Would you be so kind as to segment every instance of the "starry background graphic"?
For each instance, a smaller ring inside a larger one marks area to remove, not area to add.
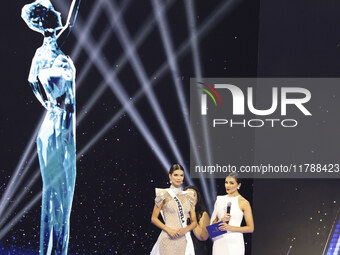
[[[161,231],[150,223],[155,187],[168,187],[167,176],[161,164],[130,117],[125,113],[84,154],[78,155],[76,187],[71,217],[70,254],[148,254]],[[246,180],[241,192],[253,205],[256,229],[252,239],[246,234],[247,254],[285,254],[290,244],[294,244],[290,254],[301,254],[307,243],[311,254],[319,254],[325,244],[339,201],[337,193],[339,182],[335,180]],[[27,83],[27,77],[34,52],[42,43],[42,36],[28,29],[20,17],[21,6],[32,1],[12,1],[5,4],[5,10],[0,17],[2,37],[0,50],[1,54],[1,88],[0,137],[1,141],[0,192],[2,196],[19,161],[39,122],[43,109],[34,96]],[[223,77],[294,76],[301,71],[302,76],[310,74],[295,68],[296,73],[284,72],[294,61],[281,56],[291,56],[273,44],[271,48],[262,42],[267,41],[261,30],[266,24],[272,26],[275,12],[294,10],[293,6],[272,6],[269,1],[259,1],[241,0],[214,25],[199,42],[203,77]],[[86,110],[83,121],[77,126],[77,151],[81,151],[89,142],[120,109],[121,105],[111,90],[107,88],[91,109],[87,109],[88,101],[97,91],[102,79],[100,71],[96,65],[92,65],[77,92],[77,114]],[[323,36],[332,46],[323,46],[324,52],[308,58],[306,70],[319,70],[313,75],[337,77],[340,69],[339,46],[339,34],[337,30],[336,10],[340,10],[338,5],[320,7],[321,1],[313,0],[303,20],[313,20],[313,16],[327,17],[326,22],[322,19],[314,26],[332,24],[330,31]],[[39,243],[40,217],[40,201],[39,199],[0,241],[1,254],[37,254]],[[169,70],[163,77],[151,77],[157,80],[154,90],[178,145],[187,165],[189,161],[189,143],[181,116],[181,110]],[[166,59],[157,26],[137,50],[149,78]],[[40,176],[31,187],[27,185],[37,172],[38,163],[36,157],[17,191],[9,201],[9,206],[13,205],[20,194],[24,194],[24,198],[7,218],[1,229],[8,225],[41,190]],[[152,11],[151,1],[114,1],[120,7],[127,6],[123,18],[131,35],[135,35]],[[175,50],[188,38],[188,34],[185,7],[182,1],[174,1],[166,13]],[[136,107],[170,162],[177,162],[171,151],[146,98],[142,96]],[[197,27],[203,25],[224,0],[195,1]],[[103,58],[114,67],[123,51],[114,31],[102,49]],[[132,99],[140,87],[131,65],[127,63],[117,76]],[[179,60],[180,78],[184,85],[185,94],[189,99],[189,79],[195,75],[190,51]],[[98,19],[94,24],[90,34],[97,43],[109,28],[106,13],[101,11]],[[95,1],[82,0],[78,20],[86,22],[95,6]],[[89,60],[87,52],[81,49],[75,62],[78,78]],[[296,35],[291,35],[281,39],[281,30],[268,38],[277,40],[288,48],[294,46]],[[72,33],[62,50],[67,54],[71,54],[79,38]],[[322,36],[311,34],[307,44],[317,48],[323,40],[314,41]],[[223,180],[216,180],[217,194],[224,194]],[[300,51],[302,55],[294,53],[294,59],[304,59],[306,52]],[[313,58],[317,62],[321,55],[323,61],[313,69]],[[271,17],[261,23],[259,29],[259,17]],[[263,71],[270,69],[283,71],[275,73]],[[299,12],[293,12],[293,17],[299,20]],[[253,140],[244,146],[252,149]],[[263,245],[269,238],[272,245]],[[303,29],[298,35],[305,39]],[[193,181],[200,187],[198,180]],[[262,47],[269,47],[265,52]],[[320,14],[315,10],[323,10]],[[273,58],[265,58],[266,54]],[[273,12],[270,16],[268,10]]]

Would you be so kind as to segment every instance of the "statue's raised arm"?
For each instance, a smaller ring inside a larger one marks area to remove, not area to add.
[[[64,26],[60,28],[60,30],[57,34],[57,39],[59,38],[64,31],[74,24],[78,11],[78,10],[81,0],[72,0],[72,2],[69,11],[68,16],[66,22]],[[73,15],[74,17],[72,25],[71,24],[71,19]]]

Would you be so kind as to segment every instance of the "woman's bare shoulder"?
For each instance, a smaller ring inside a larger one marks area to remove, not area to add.
[[[240,196],[239,199],[239,205],[243,207],[250,206],[250,204],[248,200],[247,200],[242,196]]]

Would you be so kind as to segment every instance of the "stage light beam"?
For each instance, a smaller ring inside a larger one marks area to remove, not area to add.
[[[41,125],[45,117],[45,114],[42,114],[42,117],[38,123],[38,124],[30,139],[28,144],[25,149],[24,153],[13,174],[9,181],[8,186],[5,191],[1,199],[0,206],[0,219],[2,216],[2,214],[8,203],[18,188],[22,180],[24,175],[28,172],[28,167],[23,168],[23,166],[27,159],[35,144],[35,139],[37,135]],[[29,161],[29,163],[36,157],[36,153],[33,153]]]
[[[40,176],[40,169],[37,169],[33,177],[31,177],[27,184],[23,187],[25,187],[25,190],[21,192],[18,196],[15,197],[15,199],[11,205],[7,208],[5,213],[1,216],[0,223],[0,229],[1,229],[3,225],[11,214],[12,214],[17,207],[22,201],[25,195],[26,195],[26,191],[30,190],[30,189],[34,183]]]
[[[196,161],[200,161],[196,145],[195,138],[190,130],[189,119],[189,111],[186,103],[187,101],[184,94],[183,84],[180,80],[179,70],[177,61],[175,55],[175,51],[172,43],[172,39],[170,33],[169,27],[166,20],[166,14],[162,10],[161,5],[158,0],[151,0],[154,12],[157,22],[162,41],[170,68],[172,76],[173,81],[175,85],[178,99],[182,111],[182,115],[191,146],[193,150]],[[199,178],[203,188],[204,195],[208,200],[209,196],[208,188],[206,184],[205,179]],[[209,212],[212,212],[212,206],[210,202],[207,203]]]
[[[85,25],[84,24],[84,29],[81,35],[77,40],[76,44],[71,54],[71,59],[73,60],[74,64],[77,60],[81,51],[81,46],[86,39],[88,35],[89,35],[92,28],[99,16],[101,9],[101,3],[105,0],[96,0],[98,1],[93,1],[92,8],[91,6],[91,11]]]
[[[141,29],[137,32],[137,36],[133,38],[133,47],[138,49],[148,36],[151,32],[156,22],[156,21],[153,15],[150,15],[143,24]],[[92,109],[94,105],[102,95],[107,87],[105,81],[102,81],[98,87],[95,93],[86,103],[83,110],[77,115],[77,124],[85,117],[86,113]],[[110,72],[115,72],[117,76],[120,71],[124,68],[128,60],[127,54],[123,54],[118,60],[115,65],[111,68]],[[82,70],[77,81],[77,85],[80,86],[82,83],[88,71],[92,64],[92,61],[87,61],[84,68]],[[171,7],[175,0],[167,0],[163,7],[166,10]],[[104,38],[102,37],[98,45],[106,44],[106,37]],[[111,30],[108,30],[109,34],[111,33]]]
[[[110,69],[108,64],[103,55],[99,52],[98,58],[94,58],[95,63],[102,76],[106,80],[112,91],[116,96],[122,105],[126,105],[126,109],[129,115],[132,119],[141,133],[142,133],[143,137],[165,169],[167,169],[170,165],[169,161],[147,127],[145,123],[137,111],[134,107],[129,101],[130,101],[129,97],[124,88],[118,80],[114,73],[109,73]],[[84,43],[83,46],[88,55],[92,55],[92,49],[96,46],[90,35],[87,39]],[[82,30],[83,24],[81,17],[78,14],[77,23],[78,25],[74,27],[73,31],[77,36],[80,36]],[[55,3],[59,9],[65,10],[67,7],[64,1],[59,1]]]
[[[188,29],[190,36],[190,43],[192,51],[192,60],[194,67],[195,76],[199,81],[202,77],[202,71],[200,55],[197,37],[195,15],[195,6],[193,0],[184,1],[185,5],[185,8],[187,16],[187,21]],[[211,148],[209,134],[207,128],[207,120],[204,118],[202,118],[203,133],[205,148],[206,146],[208,164],[213,166],[212,161]],[[215,179],[209,177],[210,181],[210,188],[212,192],[210,192],[210,198],[214,198],[217,196]],[[209,212],[212,213],[211,209],[213,205],[211,201],[210,208]],[[198,98],[200,95],[197,89],[196,94]],[[193,140],[196,136],[192,133]],[[200,165],[202,163],[196,162]]]
[[[173,135],[165,118],[160,105],[156,96],[150,85],[150,81],[147,76],[145,70],[137,53],[135,47],[133,47],[131,39],[126,26],[122,19],[120,17],[115,20],[114,21],[113,17],[117,17],[117,8],[112,0],[106,0],[103,7],[106,11],[106,14],[109,19],[112,26],[115,26],[117,23],[117,32],[118,38],[125,52],[129,59],[135,73],[139,81],[143,88],[146,92],[146,96],[150,104],[152,109],[158,120],[164,134],[171,148],[179,163],[184,165],[185,174],[188,176],[187,167],[185,166],[185,162],[179,150],[175,144]],[[191,179],[188,180],[191,182]]]
[[[80,73],[78,77],[77,76],[77,81],[76,88],[79,89],[81,84],[83,84],[83,81],[88,73],[91,67],[93,62],[93,58],[97,57],[98,56],[98,52],[102,51],[101,50],[108,41],[112,33],[115,29],[115,26],[113,27],[109,25],[104,29],[104,34],[100,37],[99,42],[93,50],[93,54],[92,54],[88,56],[89,58],[86,62],[85,66],[82,68]],[[118,14],[117,15],[114,19],[115,20],[122,16],[128,8],[132,1],[130,0],[124,0]],[[79,45],[80,49],[81,48],[84,41],[78,41]],[[98,3],[95,4],[98,8],[102,6]]]

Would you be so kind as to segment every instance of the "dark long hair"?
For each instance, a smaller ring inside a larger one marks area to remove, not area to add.
[[[168,173],[172,175],[174,171],[179,170],[185,171],[184,170],[183,166],[182,166],[179,164],[173,164],[170,169],[169,171],[170,172]]]
[[[186,190],[190,189],[195,190],[195,191],[197,195],[197,202],[195,208],[195,210],[197,222],[199,222],[200,218],[202,217],[204,212],[206,212],[206,208],[203,199],[199,190],[196,186],[188,186],[183,189]]]

